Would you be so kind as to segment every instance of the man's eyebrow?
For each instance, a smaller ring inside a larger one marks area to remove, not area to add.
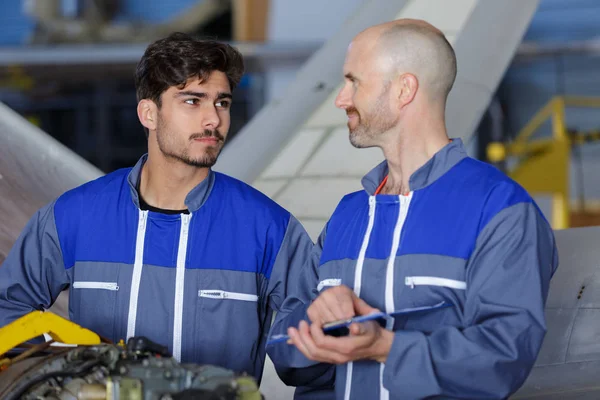
[[[204,92],[190,91],[182,91],[176,93],[174,97],[178,97],[191,96],[203,99],[209,98],[208,94]],[[228,92],[218,92],[216,98],[217,99],[232,99],[232,94]]]
[[[217,96],[217,99],[232,99],[232,94],[228,92],[219,92]]]
[[[200,98],[207,98],[208,96],[207,94],[203,92],[189,91],[176,92],[175,97],[177,97],[192,96]]]

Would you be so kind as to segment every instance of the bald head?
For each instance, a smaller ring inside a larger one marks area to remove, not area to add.
[[[357,44],[369,45],[372,49],[372,56],[384,71],[390,74],[389,80],[408,72],[417,78],[420,90],[424,90],[432,101],[438,101],[445,102],[454,82],[457,71],[456,57],[454,51],[442,32],[427,22],[419,20],[404,19],[386,23],[369,28],[357,36],[355,40]]]

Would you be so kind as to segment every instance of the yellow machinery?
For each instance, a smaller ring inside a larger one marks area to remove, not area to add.
[[[54,341],[60,342],[66,344],[93,345],[101,343],[100,338],[97,334],[65,319],[55,314],[48,312],[37,311],[28,314],[16,320],[4,327],[0,329],[0,368],[11,361],[1,356],[16,346],[46,333],[50,335]]]
[[[552,195],[552,213],[551,224],[554,229],[564,229],[570,227],[570,205],[569,182],[571,155],[571,145],[590,140],[600,140],[600,134],[596,132],[585,134],[577,133],[571,134],[567,128],[565,120],[565,108],[569,107],[590,108],[600,108],[600,98],[590,97],[580,97],[558,96],[553,98],[536,114],[511,143],[491,143],[486,150],[490,162],[496,163],[515,157],[516,164],[507,171],[508,175],[523,186],[532,196],[539,195]],[[532,139],[533,135],[547,120],[551,120],[552,128],[552,137]]]

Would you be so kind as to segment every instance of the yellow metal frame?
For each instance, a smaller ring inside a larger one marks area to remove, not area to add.
[[[600,98],[594,97],[584,97],[558,96],[553,98],[540,110],[533,117],[523,128],[512,143],[491,143],[487,150],[489,160],[493,162],[502,161],[509,157],[515,157],[518,162],[507,174],[522,185],[530,194],[535,195],[543,194],[552,196],[552,215],[551,222],[554,229],[563,229],[569,227],[569,216],[570,212],[569,201],[569,189],[570,157],[572,141],[568,134],[565,119],[565,107],[594,108],[600,108]],[[534,133],[549,119],[552,124],[552,138],[531,139]],[[583,141],[583,137],[578,137],[577,142]]]
[[[57,315],[49,312],[36,311],[28,314],[1,328],[0,329],[0,357],[8,351],[20,344],[47,333],[51,336],[53,340],[66,344],[89,345],[101,344],[100,337],[95,333]]]

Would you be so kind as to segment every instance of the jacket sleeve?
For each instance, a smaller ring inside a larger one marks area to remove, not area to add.
[[[558,265],[558,255],[552,230],[535,205],[529,201],[510,206],[497,213],[479,233],[474,251],[467,264],[466,279],[467,283],[463,328],[447,327],[428,333],[413,331],[399,331],[395,333],[393,344],[384,367],[383,384],[391,393],[403,393],[407,398],[425,398],[431,396],[440,396],[467,399],[477,398],[502,399],[515,392],[524,382],[535,362],[546,331],[544,308],[551,278]]]
[[[310,237],[300,222],[292,215],[290,215],[285,234],[278,250],[274,263],[269,281],[269,287],[268,291],[270,300],[270,305],[273,311],[279,311],[286,298],[289,296],[294,295],[304,266],[310,257],[314,244]]]
[[[0,327],[5,325],[32,311],[49,309],[62,290],[68,286],[69,280],[65,269],[54,216],[54,202],[39,210],[30,220],[11,249],[6,259],[0,267]]]
[[[293,326],[297,327],[301,319],[309,321],[306,312],[313,299],[317,296],[318,275],[317,268],[319,264],[326,232],[325,228],[305,260],[296,286],[284,302],[277,314],[269,336],[276,334],[286,334],[288,327]],[[332,389],[335,376],[335,366],[316,362],[309,360],[293,346],[282,343],[267,346],[267,352],[272,360],[279,376],[285,384],[292,386],[303,386],[326,389]]]

